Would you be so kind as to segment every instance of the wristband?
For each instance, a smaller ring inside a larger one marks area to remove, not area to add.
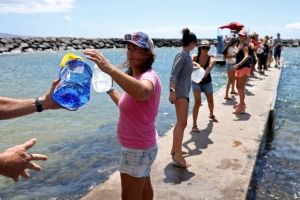
[[[114,91],[114,90],[113,86],[112,88],[105,92],[108,94],[109,94]]]
[[[37,112],[42,112],[43,110],[42,106],[42,102],[43,101],[39,100],[39,98],[35,98],[35,103],[37,110]]]
[[[175,92],[175,89],[174,88],[170,88],[170,92]]]

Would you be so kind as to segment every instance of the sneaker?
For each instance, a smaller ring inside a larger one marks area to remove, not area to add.
[[[245,112],[245,106],[240,106],[232,113],[237,115],[238,114],[240,114]]]

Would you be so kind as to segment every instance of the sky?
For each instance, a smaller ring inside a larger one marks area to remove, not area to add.
[[[198,38],[214,38],[218,35],[229,35],[229,29],[219,29],[218,27],[235,21],[244,25],[250,33],[257,32],[262,38],[266,35],[276,37],[276,33],[280,33],[283,39],[300,39],[300,17],[299,12],[300,0],[253,0],[249,1],[235,0],[143,0],[0,0],[0,33],[14,34],[26,36],[49,37],[67,37],[90,38],[122,38],[125,34],[140,31],[147,33],[151,38],[182,38],[181,30],[186,27],[196,34]]]

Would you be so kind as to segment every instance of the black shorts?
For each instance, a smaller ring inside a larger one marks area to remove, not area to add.
[[[276,48],[274,52],[274,58],[280,58],[281,54],[281,48]]]

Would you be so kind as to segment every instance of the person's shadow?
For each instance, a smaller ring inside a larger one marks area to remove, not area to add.
[[[191,136],[193,136],[190,139],[183,143],[183,147],[187,149],[188,151],[188,155],[184,157],[186,157],[199,155],[203,152],[199,149],[205,149],[207,148],[209,144],[213,144],[212,140],[209,139],[209,135],[211,134],[213,127],[213,122],[211,121],[210,120],[206,128],[202,130],[199,131],[201,132],[196,132],[190,131]],[[196,148],[192,149],[187,145],[190,143],[194,143],[195,147]]]
[[[194,176],[195,176],[195,173],[188,171],[188,168],[175,167],[172,163],[169,163],[164,169],[165,177],[163,180],[164,183],[167,183],[180,184],[183,182],[188,180]]]

